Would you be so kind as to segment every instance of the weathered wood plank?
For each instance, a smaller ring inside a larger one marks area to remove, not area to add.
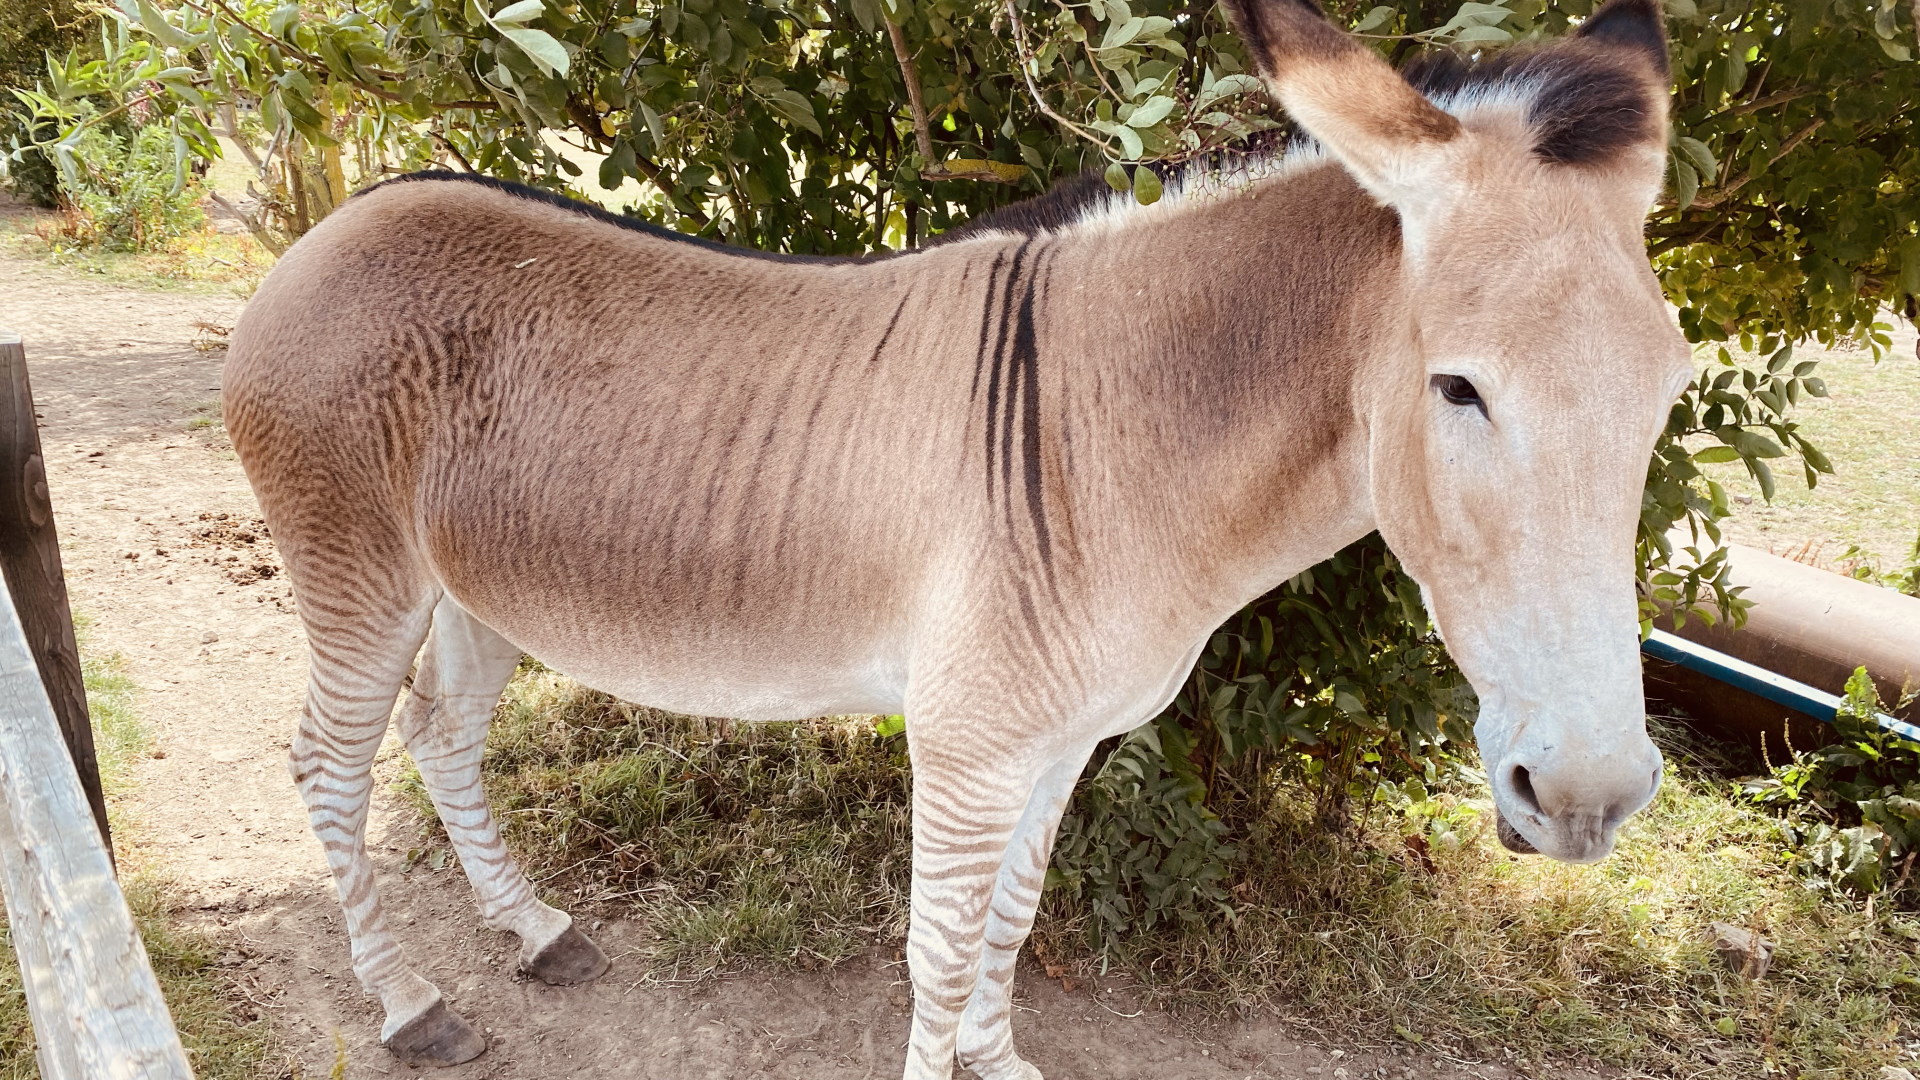
[[[0,574],[14,597],[19,619],[93,816],[111,856],[111,844],[84,689],[23,348],[17,336],[0,329]]]
[[[190,1080],[192,1074],[91,814],[11,597],[0,582],[0,882],[35,1034],[43,1080]]]

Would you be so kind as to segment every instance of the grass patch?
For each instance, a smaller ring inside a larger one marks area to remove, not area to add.
[[[216,963],[222,948],[209,936],[177,927],[170,918],[174,899],[166,880],[154,867],[142,864],[129,838],[138,832],[121,807],[121,799],[131,788],[133,763],[148,752],[149,741],[134,709],[135,686],[117,655],[96,653],[87,648],[84,622],[80,625],[83,670],[103,786],[107,794],[123,891],[196,1075],[205,1080],[236,1080],[280,1073],[265,1022],[249,1018]],[[0,1080],[30,1080],[38,1076],[31,1025],[4,918],[0,912]]]
[[[1781,824],[1739,798],[1730,781],[1674,765],[1657,802],[1628,826],[1619,851],[1602,865],[1581,867],[1507,854],[1480,828],[1459,846],[1411,844],[1419,822],[1383,807],[1343,831],[1330,832],[1314,817],[1312,801],[1285,789],[1241,841],[1245,859],[1232,916],[1113,942],[1113,955],[1165,1003],[1217,1009],[1260,1008],[1313,1015],[1326,1029],[1366,1045],[1418,1043],[1451,1055],[1543,1068],[1552,1061],[1591,1060],[1653,1074],[1732,1080],[1767,1075],[1833,1080],[1866,1076],[1902,1059],[1920,1007],[1920,919],[1846,899],[1822,900],[1783,869]],[[1715,920],[1757,929],[1779,944],[1770,974],[1753,984],[1727,971],[1707,942],[1707,925]],[[1423,813],[1473,814],[1482,792],[1465,787],[1437,794]],[[1076,914],[1051,904],[1050,930],[1085,948]]]
[[[653,933],[647,956],[657,967],[689,975],[755,963],[816,969],[904,935],[909,847],[909,800],[903,740],[880,738],[867,717],[788,724],[740,725],[682,717],[617,702],[528,661],[508,692],[491,730],[485,772],[487,788],[506,835],[537,885],[570,910],[613,910],[645,920]],[[409,769],[401,782],[426,814],[433,812],[417,774]]]
[[[1170,1007],[1216,1012],[1256,1009],[1309,1018],[1330,1037],[1362,1045],[1418,1044],[1444,1054],[1543,1070],[1560,1061],[1591,1060],[1651,1074],[1730,1079],[1767,1075],[1842,1080],[1905,1060],[1920,1017],[1920,918],[1876,904],[1813,894],[1784,868],[1782,824],[1741,798],[1733,781],[1678,750],[1659,800],[1628,828],[1619,852],[1600,866],[1578,867],[1506,854],[1476,817],[1484,792],[1462,781],[1415,807],[1376,804],[1343,830],[1328,831],[1302,783],[1278,781],[1266,808],[1242,828],[1232,913],[1108,942],[1106,955],[1095,953],[1084,916],[1060,893],[1049,894],[1037,932],[1051,959],[1133,973],[1148,996]],[[819,965],[904,937],[909,839],[906,765],[896,741],[875,736],[869,719],[733,727],[621,704],[530,663],[509,689],[490,737],[486,784],[516,854],[559,904],[642,920],[655,935],[646,959],[681,978],[725,967]],[[1770,974],[1751,984],[1724,969],[1704,936],[1712,920],[1753,927],[1780,944]],[[1462,843],[1408,843],[1434,820],[1451,822]]]
[[[1920,361],[1904,346],[1876,364],[1866,350],[1824,352],[1816,374],[1826,382],[1829,398],[1803,398],[1792,414],[1806,437],[1826,454],[1837,470],[1809,491],[1798,475],[1798,467],[1780,467],[1778,489],[1771,505],[1761,498],[1757,485],[1740,464],[1708,465],[1704,470],[1743,502],[1724,526],[1731,540],[1781,552],[1804,551],[1803,557],[1827,565],[1838,564],[1849,546],[1859,546],[1881,570],[1899,565],[1920,535],[1920,428],[1910,421],[1920,414]]]

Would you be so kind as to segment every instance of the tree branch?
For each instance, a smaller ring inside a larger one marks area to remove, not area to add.
[[[1688,209],[1712,209],[1723,203],[1752,179],[1751,170],[1729,175],[1726,181],[1708,196],[1696,196]],[[1823,116],[1813,120],[1791,136],[1766,162],[1766,168],[1776,164],[1822,127],[1826,121]]]
[[[1100,148],[1104,155],[1109,149],[1109,144],[1099,135],[1061,115],[1047,103],[1034,80],[1029,64],[1031,57],[1026,47],[1024,27],[1018,15],[1015,0],[1007,0],[1006,8],[1015,42],[1017,58],[1023,79],[1038,110],[1080,138]]]
[[[287,249],[287,245],[274,238],[256,216],[243,212],[217,192],[208,188],[208,198],[217,206],[243,223],[253,238],[276,257],[283,255]]]
[[[430,139],[442,147],[460,165],[462,169],[470,173],[475,171],[472,165],[454,145],[440,133],[429,129],[428,134]]]
[[[930,121],[926,107],[922,87],[913,58],[909,51],[903,30],[897,22],[889,18],[885,22],[892,47],[904,79],[909,99],[917,145],[923,161],[922,168],[930,168],[935,162],[931,138]]]

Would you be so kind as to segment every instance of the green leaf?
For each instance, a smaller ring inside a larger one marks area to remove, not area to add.
[[[1503,44],[1512,40],[1513,36],[1509,31],[1499,26],[1485,25],[1468,25],[1452,35],[1453,40],[1460,43],[1469,43]]]
[[[1115,162],[1108,165],[1103,174],[1105,180],[1115,191],[1126,192],[1131,191],[1132,183],[1127,170],[1123,164]]]
[[[1738,450],[1730,446],[1722,445],[1708,447],[1696,452],[1692,456],[1693,461],[1700,464],[1717,464],[1738,461],[1741,456]]]
[[[1126,124],[1136,128],[1150,128],[1166,118],[1177,102],[1171,97],[1153,97],[1140,105],[1128,118]]]
[[[123,6],[123,10],[138,23],[145,32],[162,45],[173,48],[186,49],[192,45],[192,38],[169,23],[159,9],[149,0],[131,0],[132,7]]]
[[[1133,41],[1144,27],[1147,22],[1144,18],[1135,16],[1111,25],[1098,48],[1103,51],[1122,47]]]
[[[519,0],[489,17],[490,21],[496,26],[521,24],[538,17],[544,10],[543,0]]]
[[[1675,206],[1685,209],[1692,206],[1699,187],[1699,175],[1689,162],[1675,160],[1674,167]]]
[[[1397,10],[1391,6],[1381,5],[1373,8],[1357,23],[1352,28],[1353,32],[1362,33],[1371,31],[1385,24]]]
[[[1133,182],[1133,193],[1136,200],[1140,205],[1150,205],[1159,200],[1162,194],[1162,182],[1151,168],[1143,165],[1134,169]]]
[[[774,108],[795,125],[811,132],[817,136],[823,136],[824,132],[809,101],[791,88],[784,88],[768,96],[767,99]]]
[[[1701,183],[1710,184],[1714,182],[1718,171],[1718,164],[1711,150],[1700,140],[1687,136],[1680,136],[1676,143],[1677,152],[1696,170]]]
[[[551,35],[542,30],[521,28],[501,28],[502,35],[519,47],[539,67],[549,75],[563,77],[569,72],[570,58],[564,46]]]

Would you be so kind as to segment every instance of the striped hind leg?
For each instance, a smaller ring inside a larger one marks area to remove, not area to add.
[[[454,1064],[477,1056],[486,1046],[477,1032],[447,1008],[437,988],[409,968],[385,916],[365,841],[374,759],[385,733],[395,699],[429,626],[430,599],[423,597],[410,605],[371,600],[364,585],[360,596],[339,588],[324,600],[301,596],[300,610],[307,629],[311,658],[308,695],[288,763],[336,882],[350,941],[354,972],[365,990],[378,999],[385,1015],[381,1041],[405,1061],[422,1064]]]
[[[574,927],[568,915],[537,900],[530,884],[505,848],[481,785],[480,769],[486,733],[494,709],[521,656],[520,650],[445,596],[434,609],[431,633],[407,701],[396,720],[474,892],[483,920],[489,928],[515,933],[521,940],[520,962],[523,969],[547,982],[560,984],[585,982],[604,972],[609,962],[602,951]]]
[[[1011,1024],[1013,983],[1018,955],[1030,932],[1042,890],[1059,822],[1092,749],[1067,753],[1041,776],[1034,786],[999,869],[987,915],[978,980],[963,1016],[957,1038],[958,1061],[982,1080],[1041,1080],[1039,1071],[1015,1052]]]

